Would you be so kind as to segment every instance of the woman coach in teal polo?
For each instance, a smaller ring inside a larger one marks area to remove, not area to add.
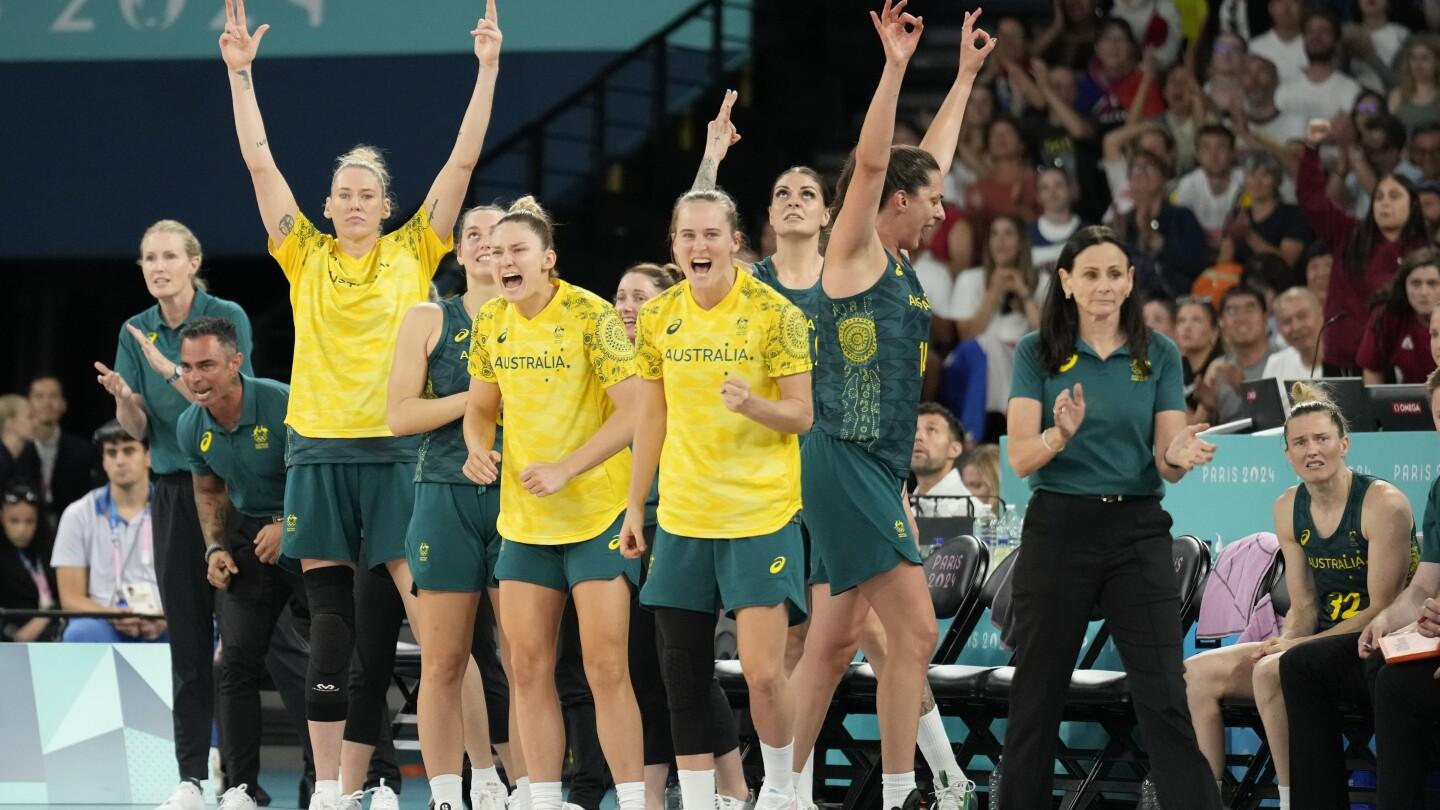
[[[1005,786],[1000,810],[1028,810],[1050,804],[1054,753],[1068,683],[1093,607],[1099,604],[1120,651],[1160,799],[1166,808],[1220,809],[1219,793],[1194,737],[1186,702],[1177,593],[1171,555],[1171,520],[1160,504],[1165,481],[1176,482],[1190,469],[1213,458],[1214,446],[1195,437],[1206,425],[1187,426],[1180,354],[1171,340],[1145,328],[1134,290],[1134,270],[1114,232],[1095,226],[1078,231],[1063,248],[1056,272],[1063,294],[1048,296],[1039,333],[1028,334],[1018,343],[1008,415],[1009,461],[1034,491],[1024,526],[1012,591],[1016,664],[1004,749],[1006,772],[1025,776]]]

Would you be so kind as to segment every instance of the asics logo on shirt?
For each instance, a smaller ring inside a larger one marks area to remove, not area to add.
[[[777,556],[772,562],[769,567],[769,572],[773,575],[779,574],[783,569],[786,563],[786,558],[783,556]]]
[[[669,324],[666,330],[666,334],[675,334],[681,327],[683,319],[677,319]]]
[[[469,337],[470,331],[467,327],[467,329],[462,329],[455,334],[453,338],[453,342],[459,343],[464,342]]]
[[[617,535],[610,540],[608,546],[609,550],[617,550],[620,545],[620,537],[621,536]]]
[[[497,338],[496,343],[502,343],[506,342],[508,335],[508,330],[503,330]]]
[[[199,448],[202,453],[208,452],[211,446],[213,438],[213,433],[210,431],[206,431],[202,436],[199,444]]]

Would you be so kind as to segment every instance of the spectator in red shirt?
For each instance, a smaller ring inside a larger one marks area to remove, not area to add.
[[[1357,351],[1368,320],[1368,304],[1392,279],[1404,254],[1429,243],[1414,182],[1399,174],[1386,174],[1378,181],[1368,216],[1361,222],[1342,209],[1326,192],[1326,180],[1317,147],[1330,136],[1330,121],[1318,119],[1310,121],[1307,132],[1307,146],[1301,157],[1296,186],[1298,201],[1317,237],[1329,244],[1335,258],[1325,302],[1325,319],[1331,323],[1326,334],[1324,362],[1351,375],[1358,373]]]
[[[1119,19],[1107,18],[1101,22],[1099,36],[1096,42],[1095,57],[1086,76],[1080,82],[1076,107],[1089,115],[1096,121],[1101,133],[1125,124],[1133,102],[1142,91],[1141,51],[1128,24]],[[1156,83],[1152,81],[1144,85],[1144,101],[1140,108],[1141,114],[1147,118],[1158,116],[1164,112],[1164,103]]]
[[[989,126],[985,143],[988,161],[981,175],[971,187],[967,197],[970,218],[975,221],[975,233],[987,233],[990,221],[1002,215],[1014,215],[1031,222],[1038,214],[1035,170],[1026,153],[1019,125],[1016,120],[1006,115],[996,116]]]
[[[1366,384],[1423,382],[1437,366],[1431,354],[1429,322],[1440,298],[1440,255],[1428,247],[1410,253],[1397,271],[1382,300],[1375,309],[1367,326],[1357,354]]]

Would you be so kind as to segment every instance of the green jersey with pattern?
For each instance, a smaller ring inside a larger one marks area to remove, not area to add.
[[[470,341],[473,320],[464,307],[462,294],[439,301],[442,314],[442,331],[429,355],[424,398],[437,399],[468,391],[471,378],[468,369]],[[463,418],[424,434],[419,447],[415,478],[415,482],[475,485],[462,471],[468,452],[462,429]],[[501,445],[501,428],[497,425],[494,449],[498,451]]]
[[[911,265],[887,253],[887,267],[880,279],[865,292],[843,298],[831,298],[821,290],[816,327],[814,381],[814,430],[861,446],[903,479],[909,476],[920,393],[925,368],[931,327],[931,305]]]

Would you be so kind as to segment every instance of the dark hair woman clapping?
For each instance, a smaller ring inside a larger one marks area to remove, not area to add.
[[[1027,335],[1018,343],[1008,418],[1010,463],[1034,490],[1012,588],[1017,660],[1004,748],[1006,771],[1024,776],[1007,786],[1001,797],[1001,810],[1047,806],[1050,801],[1054,754],[1066,689],[1094,604],[1101,606],[1121,654],[1161,800],[1166,808],[1220,808],[1219,795],[1192,731],[1185,697],[1178,601],[1170,549],[1171,519],[1159,503],[1164,481],[1177,482],[1191,467],[1211,461],[1215,447],[1196,437],[1207,425],[1186,426],[1181,356],[1172,341],[1143,327],[1140,302],[1133,297],[1135,272],[1115,234],[1102,226],[1077,231],[1062,251],[1056,273],[1062,289],[1048,298],[1039,332]]]

